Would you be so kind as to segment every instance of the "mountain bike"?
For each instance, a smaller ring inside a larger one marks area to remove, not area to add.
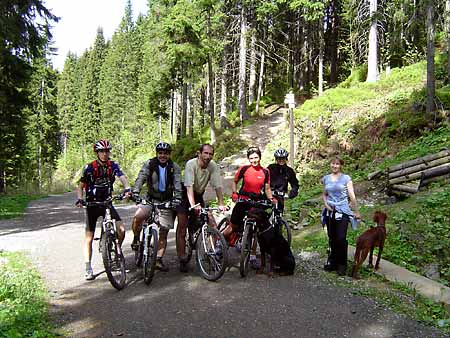
[[[138,268],[143,264],[144,281],[147,285],[150,284],[153,278],[155,270],[155,266],[157,258],[158,244],[158,240],[159,218],[161,209],[172,209],[175,207],[170,200],[168,201],[160,203],[156,203],[150,200],[143,199],[138,196],[133,196],[132,200],[139,204],[151,206],[151,209],[148,217],[142,226],[140,237],[141,239],[138,244],[138,248],[135,252],[135,263]]]
[[[270,219],[271,224],[280,232],[287,241],[289,244],[289,246],[291,246],[292,236],[292,232],[290,227],[286,220],[283,218],[283,214],[282,212],[278,207],[278,203],[274,206],[273,206],[271,214]],[[282,199],[283,199],[283,201],[287,198],[283,192],[273,191],[273,196],[277,198],[277,200]]]
[[[101,202],[97,201],[87,201],[82,203],[88,207],[91,206],[99,206],[105,208],[105,215],[102,222],[101,233],[100,237],[94,240],[100,240],[99,251],[101,253],[104,266],[107,277],[113,287],[119,290],[123,289],[126,283],[126,277],[125,260],[119,243],[115,220],[111,216],[111,212],[112,202],[115,200],[122,200],[124,196],[122,194],[114,197],[110,197],[106,200]]]
[[[186,229],[186,262],[189,262],[192,256],[193,250],[196,250],[196,264],[202,277],[210,281],[216,281],[222,277],[228,264],[228,254],[227,245],[222,233],[215,228],[208,225],[209,217],[209,212],[215,211],[219,211],[219,208],[206,207],[202,207],[198,217],[190,217]],[[200,205],[200,203],[189,209],[191,210]],[[177,229],[177,239],[178,237],[178,227]]]
[[[242,232],[236,234],[237,238],[234,245],[238,247],[240,250],[239,269],[241,277],[246,277],[250,267],[250,263],[249,265],[251,250],[256,248],[256,243],[257,239],[256,235],[257,233],[256,220],[253,218],[248,216],[248,212],[247,210],[244,220],[244,224]],[[236,203],[245,203],[251,205],[252,207],[265,209],[272,208],[272,213],[275,207],[271,202],[267,200],[255,201],[251,200],[239,199]],[[219,231],[223,231],[230,223],[230,219],[226,217],[222,219],[218,226]]]

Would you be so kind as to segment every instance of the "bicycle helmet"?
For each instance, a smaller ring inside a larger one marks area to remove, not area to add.
[[[274,156],[276,159],[281,158],[288,158],[289,154],[285,149],[281,148],[277,149],[274,153]]]
[[[172,150],[171,145],[165,142],[161,142],[156,145],[156,149],[157,153],[159,151],[166,151],[171,152]]]
[[[103,140],[99,140],[93,145],[94,152],[98,152],[101,150],[110,150],[112,149],[111,145],[109,141],[105,139],[101,139]]]

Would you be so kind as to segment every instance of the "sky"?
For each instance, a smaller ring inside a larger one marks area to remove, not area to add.
[[[109,40],[118,27],[123,16],[127,1],[128,0],[43,0],[44,4],[52,13],[60,18],[59,22],[55,24],[51,31],[53,35],[53,47],[58,48],[57,54],[51,57],[54,68],[61,70],[63,69],[65,59],[69,51],[75,53],[79,56],[94,43],[98,27],[102,27],[105,39]],[[139,13],[146,14],[148,0],[131,0],[132,5],[133,17],[136,19]]]

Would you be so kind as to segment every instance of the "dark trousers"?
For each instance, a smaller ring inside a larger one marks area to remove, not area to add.
[[[328,259],[328,264],[334,267],[341,266],[347,266],[347,255],[348,243],[346,239],[348,225],[349,221],[349,217],[344,214],[340,220],[337,220],[333,217],[330,218],[329,222],[327,222],[327,230],[329,239],[329,243],[330,251]]]

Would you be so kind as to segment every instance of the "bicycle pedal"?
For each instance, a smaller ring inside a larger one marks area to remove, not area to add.
[[[94,239],[95,241],[100,240],[100,237],[95,237]]]

